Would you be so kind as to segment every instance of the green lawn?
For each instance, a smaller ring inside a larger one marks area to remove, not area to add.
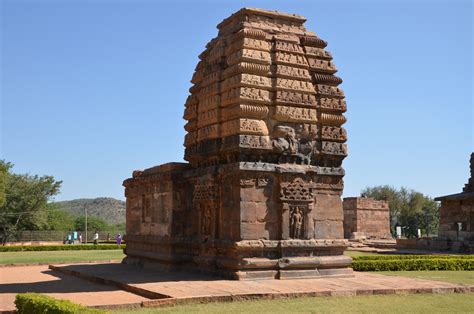
[[[125,256],[122,250],[85,250],[81,251],[36,251],[14,252],[0,252],[0,264],[15,264],[38,263],[47,263],[70,262],[102,261],[105,260],[120,260]]]
[[[440,281],[444,281],[454,283],[459,283],[463,284],[474,285],[474,271],[397,271],[395,272],[388,271],[384,272],[376,272],[378,273],[391,276],[400,276],[407,277],[424,279]]]
[[[160,313],[270,313],[389,313],[473,313],[473,305],[474,295],[470,293],[458,294],[449,293],[451,294],[429,294],[407,295],[369,296],[345,297],[322,297],[267,300],[221,303],[196,304],[159,308],[155,308],[121,311],[114,311],[113,313],[119,313],[123,314],[128,313],[137,314]]]
[[[366,252],[354,251],[353,251],[348,250],[344,251],[344,254],[351,257],[362,256],[373,255],[377,255],[377,253]]]

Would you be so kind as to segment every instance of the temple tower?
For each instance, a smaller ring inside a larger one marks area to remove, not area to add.
[[[306,18],[297,15],[257,9],[243,8],[220,23],[218,36],[207,44],[194,73],[184,115],[186,122],[185,159],[189,163],[174,163],[134,172],[133,178],[125,180],[127,203],[127,262],[150,263],[173,268],[192,267],[237,279],[312,277],[351,275],[350,259],[342,254],[347,245],[343,232],[343,212],[341,199],[344,171],[341,164],[347,154],[344,112],[346,108],[343,91],[337,87],[342,81],[336,74],[331,54],[325,50],[327,43],[303,27]]]

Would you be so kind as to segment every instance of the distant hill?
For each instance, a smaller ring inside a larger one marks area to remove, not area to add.
[[[109,224],[114,224],[125,223],[125,202],[117,199],[104,197],[92,199],[77,199],[66,201],[54,202],[63,208],[66,211],[76,216],[84,216],[84,208],[86,208],[88,216],[94,216],[100,218],[104,220]]]

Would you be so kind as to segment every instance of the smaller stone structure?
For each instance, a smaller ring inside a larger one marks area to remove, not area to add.
[[[470,178],[461,193],[444,196],[435,198],[436,201],[441,201],[441,205],[439,211],[439,228],[437,237],[416,239],[397,239],[397,248],[402,249],[430,250],[439,251],[449,251],[463,253],[474,253],[474,153],[472,153],[470,159]]]
[[[386,239],[391,238],[390,229],[389,207],[387,201],[363,197],[349,197],[343,199],[344,223],[344,237],[347,239]]]
[[[467,184],[465,186],[462,193],[444,196],[436,198],[434,199],[441,202],[441,206],[439,212],[440,219],[438,237],[448,242],[451,242],[451,247],[453,245],[458,246],[461,251],[466,250],[471,252],[474,248],[474,153],[472,153],[470,159],[470,177]]]

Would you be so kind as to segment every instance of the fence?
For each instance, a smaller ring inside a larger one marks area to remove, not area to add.
[[[70,234],[74,231],[21,231],[9,239],[8,242],[20,242],[43,241],[63,241],[67,238],[68,234]],[[124,230],[115,230],[111,231],[98,231],[99,237],[99,241],[114,241],[116,235],[120,233],[123,237],[124,233]],[[88,231],[87,236],[87,242],[93,242],[94,232]],[[75,231],[78,235],[82,233],[83,241],[85,241],[85,231]]]

